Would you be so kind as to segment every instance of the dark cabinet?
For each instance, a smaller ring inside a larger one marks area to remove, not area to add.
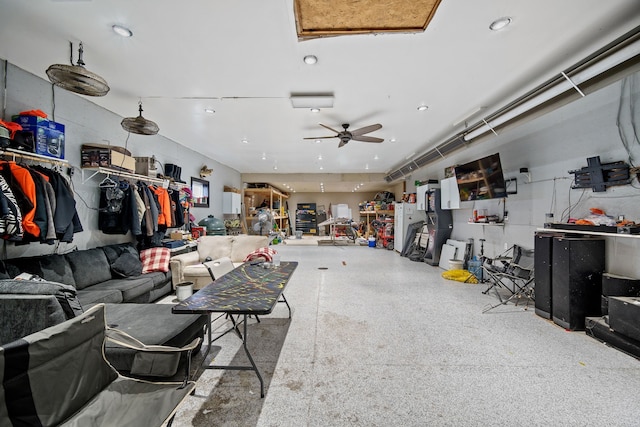
[[[537,232],[535,236],[534,245],[534,260],[535,282],[535,310],[536,314],[547,319],[551,319],[552,307],[552,296],[551,292],[552,286],[552,256],[553,238],[559,235],[556,233]]]
[[[316,204],[314,203],[297,203],[296,218],[296,231],[301,231],[306,234],[310,234],[317,235],[318,233],[317,225]]]
[[[551,309],[553,321],[557,324],[569,330],[585,330],[585,316],[599,316],[600,312],[602,288],[602,277],[605,267],[605,240],[601,238],[573,237],[562,236],[553,238],[552,250],[551,283]],[[536,301],[538,298],[538,273],[536,269]]]

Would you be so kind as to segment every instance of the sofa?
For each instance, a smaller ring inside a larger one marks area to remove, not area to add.
[[[122,243],[84,250],[79,250],[64,254],[54,254],[5,260],[0,266],[0,279],[12,279],[22,273],[29,273],[48,281],[62,283],[73,286],[77,291],[77,297],[83,307],[98,303],[145,303],[152,302],[166,295],[172,291],[170,271],[154,271],[141,274],[142,268],[139,252],[132,243]]]
[[[0,263],[0,345],[73,318],[99,303],[105,303],[107,321],[110,326],[123,330],[146,345],[185,346],[196,338],[202,338],[207,315],[176,315],[171,312],[172,304],[147,304],[171,292],[171,273],[159,271],[130,276],[124,273],[134,274],[138,272],[140,260],[138,252],[132,244],[125,243],[72,252],[62,255],[50,255],[6,260]],[[136,372],[135,364],[140,352],[108,342],[105,352],[110,363],[120,372]],[[26,273],[25,277],[36,275],[38,280],[14,280],[20,273]]]
[[[208,259],[215,260],[223,258],[230,258],[235,267],[240,265],[248,255],[259,249],[269,245],[269,236],[241,235],[236,236],[201,236],[198,241],[197,250],[172,257],[170,261],[170,266],[173,285],[183,282],[193,282],[193,289],[200,289],[213,281],[209,272],[203,263]]]

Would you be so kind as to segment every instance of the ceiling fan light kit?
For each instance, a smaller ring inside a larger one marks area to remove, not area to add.
[[[129,117],[122,120],[121,125],[124,130],[128,132],[143,135],[154,135],[158,133],[159,129],[158,125],[154,122],[150,120],[146,119],[142,116],[142,104],[140,101],[139,106],[139,117]]]
[[[82,57],[84,44],[80,43],[79,48],[78,60],[76,65],[56,64],[50,66],[46,71],[50,81],[55,85],[69,91],[83,95],[92,96],[103,96],[107,94],[110,89],[105,79],[94,73],[86,69]],[[73,48],[71,43],[71,50]]]

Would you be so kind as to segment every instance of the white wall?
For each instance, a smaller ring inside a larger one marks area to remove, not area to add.
[[[52,95],[52,84],[9,64],[7,74],[7,96],[0,91],[0,104],[6,105],[3,119],[10,121],[11,116],[25,110],[39,109],[48,114],[50,118],[65,125],[66,158],[73,169],[72,183],[76,194],[77,209],[85,231],[75,234],[73,243],[52,246],[35,243],[22,246],[6,243],[7,258],[69,251],[76,247],[81,249],[99,246],[106,244],[133,240],[132,235],[106,235],[97,229],[99,193],[97,187],[103,176],[99,175],[89,180],[90,173],[80,170],[81,144],[91,142],[109,143],[116,146],[125,146],[135,156],[155,156],[161,164],[172,163],[182,167],[181,179],[189,186],[191,177],[199,177],[199,170],[205,164],[214,171],[207,179],[210,183],[210,208],[194,208],[192,212],[197,222],[210,214],[222,218],[222,194],[224,185],[241,188],[241,180],[239,172],[202,155],[160,135],[146,136],[131,134],[127,142],[127,134],[120,125],[123,118],[91,102],[89,97],[84,97],[55,87],[55,110]],[[4,62],[0,61],[0,81],[4,81]],[[132,116],[137,114],[137,103],[135,99],[132,103]],[[153,111],[145,111],[145,116],[153,121]],[[158,123],[161,133],[163,123]]]
[[[479,238],[485,238],[485,254],[492,256],[501,252],[505,246],[516,243],[533,249],[535,229],[543,226],[546,212],[553,212],[557,222],[571,205],[571,216],[577,218],[587,216],[591,207],[603,209],[608,215],[621,215],[640,223],[640,186],[637,179],[630,185],[609,187],[606,192],[594,192],[590,189],[570,189],[574,175],[567,172],[587,166],[587,157],[600,156],[601,162],[628,161],[628,156],[622,144],[616,124],[620,102],[622,80],[570,104],[518,127],[495,136],[488,136],[451,156],[416,172],[407,182],[432,178],[443,179],[445,167],[466,162],[498,152],[506,178],[518,178],[518,193],[507,198],[506,205],[509,220],[504,227],[467,224],[474,208],[487,208],[490,213],[502,213],[502,201],[462,202],[461,209],[453,211],[454,225],[452,237],[459,240],[475,239],[475,253],[479,252]],[[607,272],[640,277],[640,239],[607,236]],[[526,184],[526,177],[518,172],[521,167],[528,167],[533,181]],[[640,144],[633,142],[632,152],[640,160]],[[631,123],[628,117],[623,117],[621,123],[628,129]],[[640,83],[640,74],[629,77]],[[640,116],[636,115],[636,125],[640,125]],[[635,97],[640,96],[640,89],[636,89]],[[629,96],[625,94],[624,101],[629,103]]]

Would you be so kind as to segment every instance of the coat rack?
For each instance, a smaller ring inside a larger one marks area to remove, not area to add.
[[[16,149],[6,148],[0,154],[1,155],[6,157],[10,157],[14,162],[18,158],[32,160],[40,162],[49,163],[56,165],[68,165],[68,161],[63,159],[59,159],[37,154],[33,153],[27,153]]]
[[[113,175],[119,178],[128,178],[133,180],[140,181],[157,184],[161,185],[164,189],[169,187],[169,180],[145,176],[108,168],[100,167],[96,168],[82,168],[82,183],[84,184],[89,181],[94,177],[99,174],[103,174],[109,177]],[[85,178],[85,170],[91,169],[95,172],[89,176]]]

